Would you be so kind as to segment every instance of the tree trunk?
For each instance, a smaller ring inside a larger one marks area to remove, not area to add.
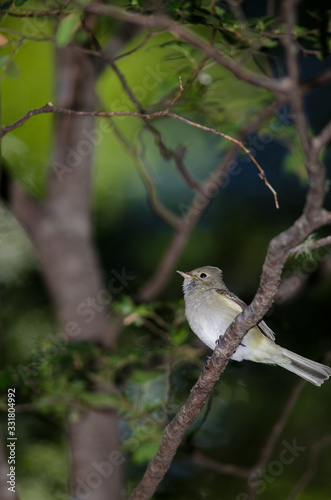
[[[91,238],[90,199],[91,172],[94,146],[100,139],[93,117],[61,116],[57,116],[54,155],[49,171],[47,195],[44,203],[39,205],[17,186],[13,187],[12,200],[14,213],[28,232],[37,250],[44,277],[52,297],[64,337],[70,342],[86,340],[99,343],[108,348],[114,345],[114,331],[107,326],[107,300],[100,300],[108,296],[101,290],[105,290]],[[120,453],[120,443],[117,418],[112,412],[99,412],[86,409],[70,421],[68,427],[70,445],[71,479],[72,498],[95,500],[119,500],[121,496],[123,459]],[[88,57],[68,48],[58,50],[57,57],[58,93],[57,104],[74,110],[91,110],[95,108],[96,98],[94,92],[96,70]]]

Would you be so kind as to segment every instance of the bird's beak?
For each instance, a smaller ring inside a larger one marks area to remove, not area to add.
[[[184,279],[187,278],[194,278],[194,276],[189,273],[185,272],[184,272],[177,270],[176,272],[180,274]]]

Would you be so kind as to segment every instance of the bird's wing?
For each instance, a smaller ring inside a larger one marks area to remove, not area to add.
[[[269,339],[274,342],[275,340],[275,335],[274,333],[268,326],[264,321],[260,321],[257,326],[258,326],[263,335]]]
[[[236,296],[236,295],[228,290],[226,290],[216,289],[217,293],[220,294],[227,303],[227,304],[230,309],[238,314],[246,307],[247,307],[247,304]]]
[[[227,299],[228,306],[231,310],[236,312],[237,316],[243,309],[247,307],[247,304],[236,296],[236,295],[231,292],[227,290],[217,290],[218,293],[222,295],[224,299]],[[263,335],[271,341],[275,341],[275,334],[268,326],[264,321],[260,321],[257,326]]]

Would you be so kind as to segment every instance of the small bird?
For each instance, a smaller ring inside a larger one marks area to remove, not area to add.
[[[185,303],[185,313],[189,324],[194,333],[211,349],[215,349],[218,338],[223,335],[230,324],[241,311],[245,308],[246,304],[233,293],[229,291],[224,282],[222,272],[218,267],[204,266],[189,272],[176,271],[184,278],[183,288]],[[275,342],[275,334],[263,320],[259,323],[248,331],[231,359],[238,361],[247,360],[280,366],[296,374],[315,385],[319,386],[331,376],[331,367],[310,360],[279,346]]]

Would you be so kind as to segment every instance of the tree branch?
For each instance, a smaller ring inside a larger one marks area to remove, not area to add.
[[[315,241],[308,242],[304,242],[300,245],[294,248],[289,251],[289,256],[297,255],[302,253],[309,252],[314,250],[331,244],[331,236],[326,236],[328,237],[321,238]]]
[[[248,330],[262,319],[271,306],[279,284],[282,270],[287,258],[289,250],[305,239],[311,231],[318,227],[318,223],[309,222],[305,215],[302,215],[290,228],[271,240],[264,264],[259,288],[252,302],[234,321],[228,328],[224,336],[219,339],[219,345],[214,351],[193,388],[187,401],[180,409],[170,424],[165,428],[163,438],[157,453],[148,466],[142,480],[130,496],[130,500],[147,500],[151,497],[167,471],[179,445],[185,433],[200,413],[214,385]],[[322,210],[319,210],[320,220],[323,221]],[[315,206],[310,209],[315,210]]]
[[[183,178],[191,188],[198,188],[198,184],[190,176],[183,162],[183,153],[180,151],[173,151],[166,146],[162,139],[161,133],[151,124],[150,124],[148,119],[144,116],[143,119],[145,126],[153,136],[162,156],[167,160],[172,158],[175,162],[178,169]],[[98,54],[105,63],[107,63],[117,76],[124,90],[131,101],[134,105],[138,112],[142,113],[146,112],[141,103],[127,82],[124,74],[120,71],[113,58],[108,57],[103,51],[101,46],[93,33],[86,25],[83,21],[83,26],[90,36]],[[184,90],[181,78],[179,78],[180,87],[174,98],[167,108],[169,112],[181,96]],[[142,162],[137,154],[134,157],[137,164]]]
[[[9,132],[22,125],[30,118],[39,114],[52,112],[70,116],[100,116],[104,117],[125,116],[133,116],[142,118],[145,120],[163,116],[168,116],[177,120],[184,122],[189,125],[214,134],[226,139],[238,146],[247,154],[258,168],[266,186],[270,189],[274,196],[276,207],[278,208],[277,194],[268,181],[263,170],[250,152],[241,141],[233,138],[215,129],[201,125],[171,111],[172,107],[176,104],[184,90],[181,78],[179,78],[180,87],[178,92],[174,98],[164,110],[151,113],[129,111],[125,112],[108,112],[86,111],[79,111],[53,106],[53,104],[49,103],[42,107],[29,111],[18,120],[10,125],[2,127],[0,134],[0,138]],[[199,192],[196,203],[199,207],[201,199],[204,209],[207,205],[205,201],[207,196],[204,193],[204,188],[209,182],[209,178],[203,185],[199,185]],[[162,209],[160,215],[167,220],[174,226],[178,226],[177,218]],[[151,200],[155,207],[160,207],[155,198],[155,193],[153,194],[149,186],[149,191],[152,195]],[[224,173],[223,167],[215,178],[220,182]],[[192,210],[182,222],[183,227],[187,225],[187,218],[192,218]],[[181,163],[181,158],[179,158],[179,170],[183,172],[183,166]],[[197,217],[193,217],[193,220],[198,220],[203,213],[199,213]],[[230,154],[230,160],[236,151],[236,147]],[[225,156],[225,165],[229,157]],[[147,178],[144,176],[146,186]],[[194,213],[197,210],[193,207]],[[180,231],[184,234],[187,231]],[[141,106],[138,102],[136,106]],[[187,241],[180,238],[181,241]],[[136,153],[134,158],[137,159]],[[132,147],[130,150],[133,153]],[[141,165],[140,170],[142,173]]]
[[[259,288],[252,302],[234,321],[228,328],[224,336],[219,339],[219,345],[214,351],[193,388],[187,401],[180,409],[174,419],[165,429],[163,438],[157,453],[148,466],[142,480],[130,496],[130,500],[147,500],[151,497],[167,471],[179,445],[185,433],[200,413],[214,385],[248,330],[262,319],[271,306],[279,284],[282,270],[287,259],[289,250],[305,239],[311,231],[317,228],[324,221],[323,210],[316,206],[312,206],[309,210],[318,211],[319,217],[310,219],[303,215],[288,229],[271,240],[263,267]],[[321,184],[325,186],[325,180],[322,175]],[[319,205],[319,200],[312,199]]]
[[[34,10],[30,9],[16,9],[16,10],[11,7],[11,9],[10,10],[0,9],[0,13],[6,15],[13,17],[22,18],[30,18],[45,17],[59,15],[63,13],[63,9],[58,9],[43,11]],[[67,11],[68,15],[71,11]]]
[[[300,380],[294,387],[282,411],[266,441],[256,465],[250,468],[245,468],[232,464],[222,463],[205,456],[200,452],[194,452],[193,457],[202,464],[222,474],[233,475],[237,477],[246,478],[248,482],[248,489],[249,499],[252,500],[256,497],[256,489],[259,484],[255,481],[250,481],[250,478],[257,477],[260,471],[265,468],[274,450],[276,443],[284,429],[285,425],[302,389],[305,385],[304,381]]]
[[[251,472],[250,469],[243,468],[233,464],[222,463],[205,456],[205,455],[198,451],[193,452],[193,458],[199,462],[207,467],[223,474],[232,475],[237,477],[248,478]]]
[[[313,146],[317,154],[331,141],[331,120],[322,130],[319,135],[314,138],[313,141]]]
[[[265,184],[272,193],[274,197],[276,208],[279,208],[278,200],[276,191],[272,187],[268,181],[263,170],[254,157],[241,141],[233,138],[224,133],[220,132],[215,129],[201,125],[177,114],[169,111],[168,116],[179,120],[191,126],[193,126],[202,130],[207,131],[224,138],[234,143],[246,153],[257,167],[260,173],[259,175]]]
[[[309,134],[309,129],[304,110],[302,91],[300,87],[299,80],[298,50],[296,46],[293,33],[296,22],[296,6],[300,0],[289,0],[282,3],[282,9],[283,19],[286,24],[286,28],[284,36],[281,40],[283,44],[285,52],[288,73],[290,78],[289,92],[290,102],[292,109],[293,118],[300,143],[306,159],[306,167],[310,183],[310,189],[306,201],[304,213],[310,217],[315,217],[315,209],[318,210],[323,203],[326,192],[325,183],[319,181],[323,178],[325,182],[326,172],[318,160],[320,150],[320,146],[314,148],[314,144]]]
[[[292,106],[295,113],[295,125],[305,154],[307,159],[306,166],[310,182],[303,213],[294,223],[291,227],[274,238],[270,242],[264,263],[259,287],[252,302],[233,322],[227,329],[224,336],[219,338],[219,345],[214,351],[193,388],[187,401],[181,408],[173,420],[165,429],[164,436],[157,453],[150,462],[141,481],[130,496],[130,500],[147,500],[151,497],[167,471],[184,434],[200,413],[214,385],[246,333],[249,329],[260,321],[270,308],[279,286],[282,270],[291,249],[301,243],[312,231],[329,222],[329,215],[322,207],[326,190],[326,182],[325,173],[317,158],[317,151],[310,148],[311,142],[304,113],[299,85],[298,67],[294,44],[291,33],[295,22],[295,11],[296,1],[283,0],[283,11],[285,19],[288,23],[287,34],[284,38],[284,45],[290,78],[290,97]],[[278,430],[276,429],[271,436],[262,460],[272,449]]]
[[[307,486],[316,474],[317,470],[317,466],[319,457],[322,451],[327,447],[331,445],[331,435],[326,435],[311,446],[308,462],[307,470],[305,472],[297,483],[288,497],[288,500],[294,500],[298,498],[300,494]]]
[[[266,77],[260,74],[256,74],[250,71],[244,69],[235,61],[221,54],[218,49],[208,44],[204,39],[182,27],[181,25],[162,15],[156,15],[148,16],[129,12],[115,6],[97,4],[93,3],[86,7],[85,11],[96,14],[100,14],[131,23],[136,24],[151,29],[163,28],[177,37],[196,48],[231,72],[235,76],[240,79],[258,87],[277,93],[287,92],[288,88],[288,83],[287,78],[277,80]]]
[[[137,149],[137,148],[130,143],[121,132],[113,123],[113,131],[123,146],[133,159],[136,165],[139,174],[145,187],[147,198],[154,212],[166,223],[175,228],[179,228],[181,223],[180,217],[177,217],[162,204],[158,197],[154,182],[151,178],[142,158]]]
[[[300,380],[294,387],[283,409],[266,441],[264,446],[261,451],[260,457],[255,466],[250,471],[250,477],[255,476],[266,466],[273,452],[278,439],[283,431],[287,421],[302,389],[306,384],[305,380]],[[256,489],[258,485],[256,482],[249,482],[248,484],[250,500],[254,499],[256,495]]]
[[[109,327],[106,306],[97,309],[92,319],[89,323],[81,313],[81,309],[90,300],[106,289],[101,273],[91,235],[90,199],[91,174],[93,163],[93,152],[90,148],[87,153],[79,155],[79,168],[69,168],[68,151],[80,151],[79,147],[86,138],[85,134],[92,134],[95,128],[94,120],[87,110],[83,118],[78,118],[76,113],[60,114],[55,127],[55,141],[54,155],[49,170],[47,189],[44,201],[39,204],[30,200],[27,194],[21,189],[17,188],[12,200],[12,208],[22,224],[29,232],[35,245],[45,280],[52,298],[62,332],[68,342],[88,341],[100,343],[106,351],[115,344],[115,331]],[[75,497],[80,478],[86,478],[93,470],[93,460],[100,462],[108,459],[110,450],[119,450],[120,444],[117,415],[112,411],[108,410],[102,413],[90,409],[77,413],[77,418],[68,422],[68,436],[70,443],[71,484],[72,493]],[[61,104],[65,104],[74,108],[92,110],[95,106],[95,97],[94,89],[97,71],[88,57],[65,48],[57,51],[58,100]],[[105,499],[120,500],[122,484],[122,467],[116,467],[110,477],[105,477],[97,489],[91,491],[90,500]],[[66,175],[59,179],[56,165],[65,170]],[[96,392],[102,391],[104,387],[100,384],[92,389]],[[46,109],[52,111],[53,107],[47,104]]]
[[[186,212],[179,228],[174,235],[172,240],[150,280],[137,292],[137,300],[143,302],[148,302],[157,296],[167,283],[175,265],[193,230],[202,216],[204,212],[213,198],[210,192],[215,193],[215,191],[221,188],[226,175],[230,175],[228,172],[237,153],[237,147],[235,146],[229,150],[220,164],[204,182],[200,184],[200,189],[196,194],[190,206],[182,208]]]

